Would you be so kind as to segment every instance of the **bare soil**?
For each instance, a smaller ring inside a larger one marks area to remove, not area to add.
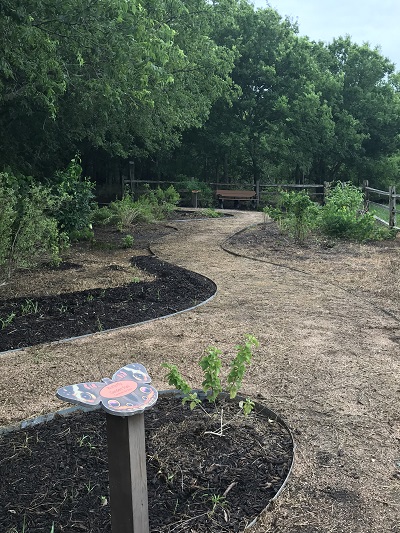
[[[233,218],[191,221],[158,226],[161,233],[150,246],[158,258],[209,277],[217,284],[218,293],[208,304],[164,320],[97,334],[66,343],[42,344],[1,356],[0,421],[4,425],[63,407],[54,394],[58,388],[67,384],[98,379],[131,362],[140,362],[146,366],[157,388],[166,389],[162,361],[177,363],[194,386],[199,386],[202,378],[197,363],[207,345],[216,345],[224,351],[225,375],[236,345],[246,333],[253,333],[261,343],[243,385],[246,394],[263,401],[286,419],[294,432],[297,445],[295,470],[288,487],[273,509],[264,514],[254,529],[255,533],[399,532],[400,496],[400,369],[399,240],[359,245],[316,242],[299,247],[280,235],[273,224],[262,225],[262,214],[253,212],[236,212]],[[12,287],[12,295],[28,298],[57,291],[61,283],[31,274],[18,276],[18,286]],[[102,264],[122,260],[126,269],[133,251],[117,250],[96,250],[96,258],[86,250],[80,251],[93,289],[101,275],[88,273]],[[62,276],[66,287],[87,288],[77,272],[67,285],[68,269]],[[118,270],[108,270],[102,282],[106,287],[108,275],[120,283]],[[68,261],[79,263],[72,255]],[[232,235],[251,225],[248,230]]]

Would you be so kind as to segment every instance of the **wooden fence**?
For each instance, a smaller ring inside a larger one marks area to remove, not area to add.
[[[258,181],[254,184],[236,184],[206,183],[214,190],[222,187],[234,190],[239,190],[248,189],[256,191],[256,205],[259,207],[263,192],[277,192],[281,189],[286,190],[306,190],[321,203],[324,203],[325,198],[329,190],[330,185],[329,181],[322,184],[262,184]],[[388,191],[379,190],[369,187],[368,181],[364,181],[363,185],[364,201],[364,210],[368,211],[371,205],[375,205],[388,211],[388,221],[376,216],[378,220],[392,228],[396,227],[396,214],[400,214],[400,210],[396,210],[396,199],[400,197],[396,192],[395,186],[390,186]],[[130,174],[129,178],[125,178],[122,183],[123,187],[130,186],[132,191],[141,184],[147,183],[157,185],[182,185],[182,182],[154,180],[156,181],[138,180],[134,180],[134,169],[132,165],[130,169]],[[371,199],[371,195],[388,198],[387,205]],[[197,205],[197,194],[196,196],[196,207]]]
[[[379,221],[389,226],[389,228],[396,228],[396,214],[399,213],[400,215],[400,211],[396,209],[396,199],[400,198],[400,194],[396,194],[396,190],[395,186],[389,186],[389,190],[385,191],[369,187],[369,183],[366,179],[363,183],[364,201],[364,210],[369,211],[371,205],[377,206],[380,208],[388,211],[388,221],[378,217]],[[388,198],[387,205],[383,203],[375,201],[371,199],[371,195],[381,197]]]

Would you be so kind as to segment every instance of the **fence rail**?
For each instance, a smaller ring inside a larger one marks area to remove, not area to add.
[[[385,191],[369,187],[369,183],[366,179],[363,183],[364,201],[364,210],[369,211],[371,204],[388,211],[388,222],[378,217],[381,222],[389,226],[389,228],[396,228],[396,214],[400,212],[396,207],[396,199],[400,198],[400,194],[396,194],[396,190],[395,186],[389,186],[389,190]],[[388,197],[388,205],[387,205],[371,200],[370,193],[380,196]]]
[[[388,191],[377,189],[370,187],[367,180],[363,182],[364,204],[364,210],[369,211],[370,206],[375,205],[389,212],[388,222],[378,217],[380,221],[392,228],[396,227],[396,214],[400,214],[400,210],[397,211],[396,200],[400,198],[400,194],[396,194],[395,186],[390,186]],[[261,193],[273,189],[315,189],[314,196],[321,196],[323,202],[330,187],[330,182],[325,182],[322,184],[297,184],[293,183],[279,184],[261,184],[258,180],[255,184],[234,184],[236,183],[223,184],[219,182],[213,182],[207,183],[211,188],[216,190],[222,186],[227,187],[232,190],[240,190],[245,187],[256,191],[256,205],[260,205]],[[122,178],[122,189],[129,184],[132,191],[137,185],[145,183],[161,185],[182,185],[182,182],[161,180],[141,180],[135,179],[134,170],[134,165],[130,165],[130,172],[129,178]],[[388,198],[388,205],[377,202],[371,199],[371,194]],[[197,196],[196,198],[196,206],[197,204]]]

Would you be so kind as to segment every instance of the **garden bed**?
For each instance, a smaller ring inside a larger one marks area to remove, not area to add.
[[[222,436],[205,432],[219,432],[221,410],[206,402],[192,412],[176,398],[163,396],[145,415],[150,528],[153,533],[181,533],[192,531],[203,533],[238,532],[252,522],[281,488],[290,471],[293,459],[293,443],[289,431],[271,416],[271,411],[255,411],[246,417],[238,410],[238,401],[223,403],[223,420],[231,422],[224,430]],[[84,413],[77,411],[66,417],[57,416],[51,421],[9,433],[1,437],[0,488],[3,498],[0,514],[0,531],[50,532],[53,525],[55,531],[89,531],[93,533],[107,533],[111,531],[108,479],[105,414],[102,410]]]

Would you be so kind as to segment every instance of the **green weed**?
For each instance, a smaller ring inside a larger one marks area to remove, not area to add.
[[[22,315],[35,314],[37,313],[39,309],[39,305],[37,301],[34,302],[34,301],[30,299],[26,299],[24,304],[21,305],[21,311]]]
[[[11,324],[16,316],[17,315],[13,312],[11,312],[8,316],[4,318],[0,318],[1,327],[2,331],[4,329]]]

